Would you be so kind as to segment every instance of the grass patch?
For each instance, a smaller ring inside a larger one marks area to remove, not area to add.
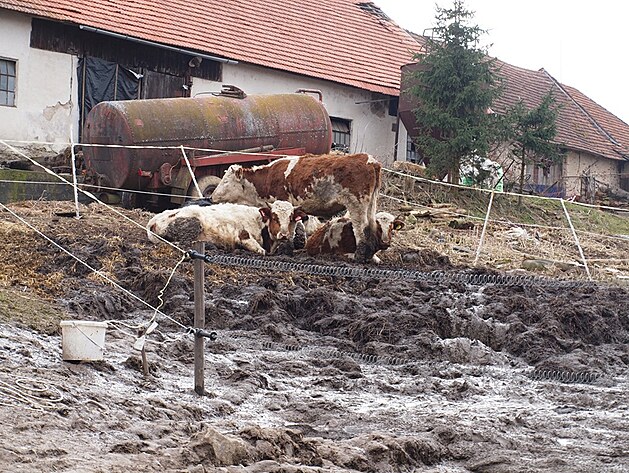
[[[12,288],[0,288],[0,323],[11,323],[24,328],[29,328],[47,334],[51,335],[60,333],[60,329],[59,322],[67,318],[67,316],[61,307],[52,301],[41,299],[27,292],[23,292]]]

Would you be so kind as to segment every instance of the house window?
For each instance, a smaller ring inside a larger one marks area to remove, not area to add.
[[[417,164],[423,164],[423,159],[410,135],[407,135],[406,157],[406,161],[411,162]]]
[[[332,149],[345,152],[349,152],[351,139],[351,121],[339,118],[331,117],[332,128],[333,134],[332,145]]]
[[[16,65],[15,61],[4,59],[0,59],[0,106],[15,106]]]

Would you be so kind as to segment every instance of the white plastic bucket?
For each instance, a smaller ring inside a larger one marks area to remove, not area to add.
[[[64,361],[97,361],[103,359],[105,340],[105,335],[107,326],[106,322],[70,320],[59,322],[62,329],[62,357]]]

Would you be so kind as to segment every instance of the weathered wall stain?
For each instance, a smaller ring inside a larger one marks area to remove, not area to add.
[[[59,111],[66,111],[69,116],[72,108],[72,101],[68,100],[65,104],[58,101],[55,105],[45,107],[43,111],[43,116],[47,121],[51,121],[55,115]]]

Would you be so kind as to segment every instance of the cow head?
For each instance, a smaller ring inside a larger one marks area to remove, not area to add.
[[[259,211],[268,229],[270,236],[273,241],[283,241],[292,240],[294,236],[296,223],[301,220],[305,220],[309,217],[299,208],[295,208],[290,202],[279,200],[274,202],[268,207],[261,207]]]
[[[241,165],[233,164],[225,172],[220,182],[217,186],[212,194],[211,199],[213,203],[222,203],[226,202],[241,203],[243,191],[243,169]]]
[[[390,246],[394,232],[400,230],[404,227],[404,222],[401,218],[397,218],[388,212],[379,212],[376,214],[377,232],[376,231],[379,244],[379,249],[384,250]]]

